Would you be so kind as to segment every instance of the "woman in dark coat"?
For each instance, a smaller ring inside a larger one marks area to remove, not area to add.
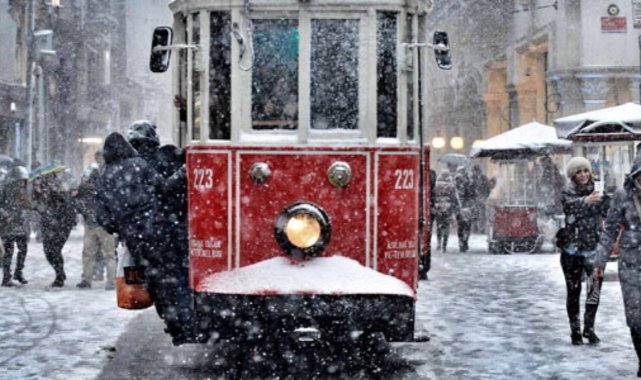
[[[589,161],[582,157],[573,157],[568,163],[566,171],[570,182],[563,191],[561,200],[565,216],[565,227],[561,247],[561,264],[565,278],[567,293],[566,306],[571,329],[571,340],[574,345],[583,345],[582,337],[586,337],[591,344],[596,344],[600,341],[594,330],[595,318],[599,302],[600,282],[594,283],[592,276],[597,245],[599,238],[601,221],[605,217],[609,203],[601,193],[595,191],[593,178]],[[584,272],[587,276],[587,294],[584,318],[584,328],[581,334],[580,305],[581,281]]]
[[[623,232],[619,241],[618,272],[624,303],[627,324],[630,329],[632,339],[639,361],[637,376],[641,378],[641,240],[641,157],[637,156],[630,173],[624,184],[624,188],[616,191],[606,218],[604,230],[600,237],[595,263],[594,274],[598,281],[602,280],[604,271],[608,258],[619,233],[620,227],[623,226]]]
[[[434,217],[437,227],[437,249],[446,252],[450,225],[451,220],[457,208],[456,191],[455,185],[449,170],[443,170],[435,183],[434,190],[434,205],[433,209]]]

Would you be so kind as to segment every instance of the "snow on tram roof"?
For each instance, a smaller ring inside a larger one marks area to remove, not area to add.
[[[229,271],[215,273],[206,278],[198,287],[198,291],[228,294],[327,294],[331,295],[352,294],[382,294],[415,297],[415,292],[404,282],[392,276],[386,275],[369,268],[363,266],[356,261],[342,256],[320,257],[301,262],[297,262],[281,256]]]

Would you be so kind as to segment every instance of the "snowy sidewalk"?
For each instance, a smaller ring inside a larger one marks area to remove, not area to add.
[[[54,272],[45,259],[41,244],[32,240],[29,244],[24,274],[29,283],[17,288],[0,288],[0,302],[2,306],[0,316],[0,379],[93,379],[99,373],[116,340],[130,319],[140,312],[123,310],[116,308],[115,291],[104,291],[104,282],[94,282],[92,289],[80,290],[74,286],[80,281],[83,226],[77,226],[63,250],[67,278],[64,288],[55,290],[48,287],[54,279]]]
[[[475,235],[471,241],[470,253],[460,254],[453,238],[448,253],[435,252],[432,257],[432,267],[428,282],[420,282],[417,329],[426,329],[431,337],[431,341],[420,347],[415,344],[400,344],[399,351],[402,356],[418,364],[416,372],[425,378],[442,379],[576,379],[593,378],[612,379],[635,378],[637,361],[625,321],[619,283],[615,281],[606,281],[603,286],[601,304],[597,315],[596,330],[602,341],[598,346],[574,346],[570,344],[569,329],[565,308],[565,287],[558,254],[548,253],[541,254],[493,255],[486,254],[485,236]]]

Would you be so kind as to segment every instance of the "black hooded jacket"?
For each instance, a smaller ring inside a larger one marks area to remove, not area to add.
[[[97,222],[110,233],[118,233],[126,242],[129,237],[141,238],[150,237],[154,232],[152,227],[157,214],[157,201],[158,195],[166,191],[171,191],[171,182],[163,180],[149,163],[139,156],[135,150],[123,136],[117,133],[112,133],[106,138],[103,152],[105,160],[105,168],[97,183],[98,199]]]
[[[584,186],[579,186],[571,181],[563,191],[561,200],[565,217],[567,242],[574,245],[581,250],[592,250],[596,249],[601,229],[601,222],[605,217],[607,213],[610,201],[605,195],[599,204],[586,204],[583,199],[594,191],[594,184],[591,182]]]

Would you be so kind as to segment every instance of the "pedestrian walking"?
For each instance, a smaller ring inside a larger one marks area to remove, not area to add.
[[[641,378],[641,275],[641,214],[641,156],[637,155],[630,173],[625,180],[623,188],[616,190],[606,217],[604,230],[600,237],[594,267],[594,276],[597,282],[601,283],[608,259],[622,227],[623,231],[619,240],[618,270],[623,299],[627,325],[630,329],[632,340],[639,362],[637,376]]]
[[[27,247],[29,230],[28,223],[28,213],[31,208],[27,190],[28,172],[26,168],[22,166],[17,166],[9,171],[3,188],[0,192],[0,236],[5,254],[3,258],[3,275],[2,286],[9,287],[16,285],[11,278],[11,267],[14,245],[18,248],[18,252],[13,279],[24,285],[29,282],[23,277],[23,271],[27,253]]]
[[[40,171],[33,182],[33,204],[35,209],[40,215],[43,240],[43,249],[47,260],[55,272],[55,278],[51,285],[53,287],[63,287],[66,279],[62,250],[76,222],[76,213],[69,193],[63,190],[61,181],[56,174],[64,170],[64,166],[57,164],[49,164],[45,169]]]
[[[472,170],[471,180],[473,188],[475,191],[475,212],[477,216],[473,224],[473,228],[475,232],[485,233],[485,228],[486,216],[485,203],[490,194],[491,189],[490,186],[490,182],[487,176],[482,171],[479,165],[475,165]]]
[[[565,217],[565,227],[557,237],[557,244],[561,250],[560,260],[565,279],[567,291],[566,305],[571,331],[571,342],[575,345],[583,345],[583,337],[587,338],[590,344],[596,344],[600,341],[594,330],[596,313],[598,309],[601,283],[594,280],[593,271],[601,223],[606,214],[609,205],[608,196],[595,191],[590,162],[582,157],[574,157],[567,163],[566,174],[570,181],[562,193],[561,200]],[[584,317],[584,328],[581,334],[580,309],[581,282],[584,273],[586,277],[587,293]]]
[[[451,220],[457,209],[457,202],[455,193],[456,189],[450,172],[445,168],[438,177],[435,183],[434,192],[434,203],[433,212],[436,225],[437,241],[437,249],[443,252],[447,252],[447,246],[450,229]]]
[[[85,224],[85,231],[83,241],[82,262],[83,266],[81,280],[76,286],[82,289],[90,288],[95,273],[94,269],[98,253],[102,251],[107,270],[105,289],[110,290],[115,289],[115,274],[116,268],[115,245],[115,238],[100,226],[97,222],[96,216],[97,208],[97,193],[96,182],[99,176],[99,171],[97,166],[89,169],[88,173],[84,176],[74,200],[78,212],[83,215]]]
[[[477,217],[475,210],[476,193],[474,186],[464,166],[458,166],[455,178],[455,194],[457,198],[458,207],[458,211],[456,215],[457,221],[457,232],[459,240],[459,251],[462,253],[466,252],[469,248],[469,241],[471,230],[471,225]]]

